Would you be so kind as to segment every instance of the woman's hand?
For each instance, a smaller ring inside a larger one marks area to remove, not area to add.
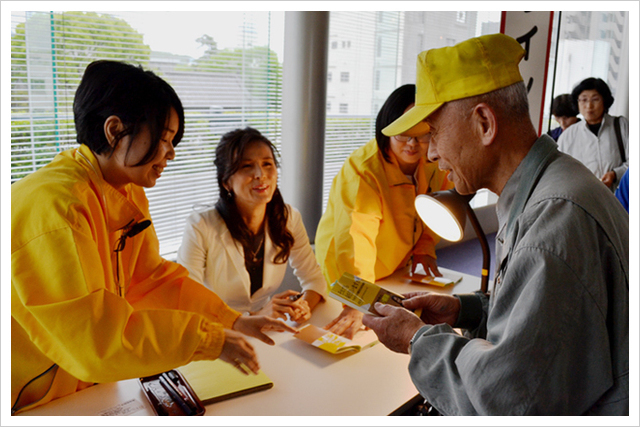
[[[615,181],[616,177],[616,173],[613,171],[608,171],[601,177],[601,181],[608,187],[611,188],[611,187]]]
[[[273,331],[282,332],[286,331],[296,333],[297,329],[288,325],[281,320],[279,320],[266,316],[239,316],[236,320],[233,326],[233,330],[240,332],[246,335],[254,337],[270,345],[274,345],[274,341],[263,332],[267,331]]]
[[[426,275],[431,275],[435,277],[442,277],[442,275],[439,271],[437,265],[436,259],[428,255],[424,254],[413,254],[413,258],[412,273],[414,273],[415,269],[418,264],[422,264],[424,268]]]
[[[294,301],[289,298],[299,295],[299,292],[292,290],[287,290],[287,291],[274,295],[265,307],[264,307],[255,314],[269,316],[278,319],[282,319],[287,320],[287,313],[291,320],[298,322],[302,319],[307,320],[311,317],[311,309],[306,301],[302,297]]]
[[[253,348],[240,333],[225,328],[225,338],[222,351],[219,357],[222,360],[232,365],[246,375],[248,373],[245,367],[250,369],[255,374],[257,374],[260,368],[255,351]]]
[[[339,316],[323,328],[338,335],[341,335],[349,339],[352,339],[362,326],[363,313],[350,307],[345,306]]]

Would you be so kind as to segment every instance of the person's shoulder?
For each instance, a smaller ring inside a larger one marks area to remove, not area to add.
[[[594,219],[603,220],[602,216],[607,207],[614,200],[613,195],[582,163],[571,156],[563,153],[558,153],[557,157],[549,163],[544,173],[536,186],[529,203],[534,204],[552,200],[557,203],[569,203],[582,210]]]
[[[221,223],[219,222],[225,223],[221,216],[217,210],[214,206],[198,205],[193,207],[193,212],[190,213],[187,218],[187,223],[192,226],[205,227],[211,227],[215,228]]]
[[[348,164],[351,168],[359,170],[365,170],[374,167],[380,163],[380,155],[378,146],[376,140],[373,139],[362,146],[353,151],[347,160],[346,164]]]

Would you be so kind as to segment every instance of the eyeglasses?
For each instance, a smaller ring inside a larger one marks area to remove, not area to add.
[[[405,143],[409,142],[412,139],[418,143],[428,143],[430,139],[430,134],[426,134],[421,136],[415,137],[403,135],[399,135],[393,136],[394,138],[400,142]]]
[[[581,104],[586,104],[590,102],[596,104],[594,103],[598,103],[602,102],[602,98],[600,97],[594,97],[590,98],[578,98],[578,103]]]

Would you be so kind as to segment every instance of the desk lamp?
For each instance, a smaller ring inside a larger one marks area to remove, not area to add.
[[[490,264],[490,252],[486,237],[474,212],[468,203],[476,194],[461,195],[454,189],[432,193],[425,195],[418,195],[415,200],[415,208],[423,222],[432,230],[441,237],[452,242],[457,242],[461,240],[464,234],[465,223],[468,216],[481,244],[483,255],[483,259],[481,279],[481,291],[486,295],[488,290],[488,279]]]

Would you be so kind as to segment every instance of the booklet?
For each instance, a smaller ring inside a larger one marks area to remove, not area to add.
[[[443,287],[459,283],[463,279],[462,275],[453,275],[445,274],[441,277],[436,277],[429,275],[427,275],[422,264],[418,264],[414,273],[413,274],[409,273],[403,276],[406,278],[419,283]]]
[[[330,286],[329,296],[339,301],[348,306],[358,310],[366,314],[381,315],[373,308],[376,302],[402,307],[402,300],[406,299],[401,295],[394,293],[375,284],[364,280],[359,277],[349,273],[344,273],[341,277]]]
[[[333,354],[339,354],[351,351],[358,352],[367,348],[371,347],[379,342],[375,333],[373,330],[362,330],[357,333],[353,340],[348,339],[313,325],[309,324],[299,329],[300,330],[293,336],[299,339],[321,349]]]

